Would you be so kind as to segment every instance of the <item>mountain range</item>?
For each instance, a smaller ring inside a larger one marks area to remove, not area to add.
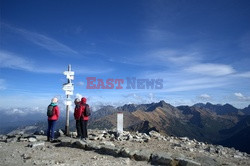
[[[91,128],[111,129],[116,127],[117,112],[123,112],[124,116],[124,126],[125,130],[144,132],[147,133],[154,130],[166,135],[182,137],[187,137],[201,141],[214,144],[218,144],[235,148],[250,153],[250,146],[249,142],[250,138],[250,105],[243,109],[238,109],[229,104],[224,105],[207,103],[205,104],[199,103],[192,106],[181,106],[175,107],[163,101],[156,103],[135,105],[137,104],[129,104],[119,107],[106,106],[93,113],[90,123]]]
[[[250,146],[249,142],[250,138],[250,105],[243,109],[238,109],[229,104],[224,105],[207,103],[206,104],[198,103],[192,106],[181,106],[175,107],[163,101],[149,104],[126,104],[120,107],[106,106],[101,107],[100,109],[92,113],[89,123],[89,128],[108,129],[115,129],[117,122],[117,113],[122,111],[124,119],[124,124],[123,125],[125,130],[136,131],[148,133],[153,130],[157,131],[163,134],[171,136],[184,137],[213,144],[218,144],[229,147],[233,147],[244,152],[250,153]],[[36,130],[46,130],[47,126],[47,121],[45,120],[39,121],[41,122],[36,121]],[[58,128],[64,129],[65,125],[65,117],[61,117],[56,126]],[[70,124],[70,130],[75,131],[75,123],[73,118],[71,115]]]

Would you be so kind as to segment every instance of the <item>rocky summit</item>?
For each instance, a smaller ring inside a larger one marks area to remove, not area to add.
[[[0,135],[0,146],[1,150],[0,155],[0,165],[8,165],[6,166],[19,165],[166,165],[177,166],[222,165],[250,165],[250,155],[231,148],[204,143],[185,137],[175,137],[165,136],[155,131],[152,131],[147,134],[146,133],[132,132],[125,131],[119,134],[111,130],[89,130],[89,138],[86,140],[75,139],[76,133],[71,131],[70,137],[64,135],[60,129],[56,134],[58,138],[52,142],[47,142],[43,130],[30,135],[23,133],[4,135]]]

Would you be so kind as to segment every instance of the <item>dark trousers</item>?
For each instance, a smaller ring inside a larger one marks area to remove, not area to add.
[[[87,128],[88,120],[83,120],[83,138],[88,138],[88,133]]]
[[[56,121],[57,120],[48,120],[48,124],[47,137],[48,141],[50,139],[54,139],[54,132]]]
[[[80,138],[82,137],[83,129],[82,125],[83,127],[83,123],[81,119],[80,120],[76,120],[76,125],[77,133],[77,137]]]
[[[77,137],[82,138],[88,138],[87,127],[87,122],[89,121],[85,120],[81,120],[83,119],[80,120],[76,120],[76,125],[77,133]]]

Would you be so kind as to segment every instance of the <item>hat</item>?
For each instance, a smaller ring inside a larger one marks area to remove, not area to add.
[[[80,103],[81,100],[78,98],[76,98],[74,102],[75,104]]]
[[[82,97],[81,100],[82,103],[86,103],[87,101],[88,100],[84,97]]]
[[[52,98],[51,102],[53,103],[57,103],[58,101],[59,100],[55,97],[56,98]]]

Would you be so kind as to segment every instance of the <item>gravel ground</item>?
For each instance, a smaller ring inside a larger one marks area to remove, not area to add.
[[[122,147],[132,148],[136,149],[149,150],[152,152],[160,152],[158,151],[167,152],[176,158],[181,157],[183,157],[196,161],[200,163],[204,166],[219,165],[232,165],[239,166],[237,165],[245,166],[249,166],[250,164],[250,159],[248,158],[244,159],[238,158],[236,158],[232,156],[225,157],[218,154],[212,154],[208,152],[199,153],[199,152],[194,151],[192,152],[182,147],[171,146],[173,144],[167,141],[163,141],[155,139],[152,139],[148,141],[150,142],[141,142],[143,143],[135,142],[130,142],[128,141],[124,142],[116,141],[113,143],[117,146]]]
[[[112,156],[99,154],[95,152],[91,151],[87,151],[80,149],[69,147],[64,147],[56,146],[55,147],[56,143],[52,143],[46,142],[44,146],[39,146],[32,148],[26,146],[30,143],[24,142],[6,143],[0,142],[0,166],[13,166],[48,165],[74,166],[88,165],[95,166],[111,166],[126,165],[141,166],[150,165],[149,163],[140,161],[135,161],[128,158],[120,158],[122,157],[117,158]]]
[[[102,154],[92,151],[88,151],[81,149],[76,146],[68,145],[63,145],[59,143],[54,143],[46,142],[46,136],[36,136],[39,141],[45,142],[46,144],[34,147],[29,147],[30,142],[0,142],[0,166],[16,166],[45,165],[78,166],[82,165],[107,166],[113,166],[126,165],[141,166],[152,165],[145,161],[136,161],[132,159],[119,157],[115,157],[108,155]],[[250,164],[249,154],[248,157],[233,156],[236,154],[223,154],[211,153],[208,151],[198,152],[199,149],[192,148],[192,143],[188,140],[189,145],[183,143],[174,139],[165,141],[152,138],[147,142],[125,141],[115,141],[101,140],[92,141],[98,144],[105,142],[113,144],[118,147],[122,147],[126,148],[131,149],[154,152],[165,152],[169,154],[172,158],[184,158],[192,160],[200,163],[204,166],[228,165],[232,166],[236,165],[249,166]],[[79,140],[77,139],[67,137],[61,137],[63,142],[68,140],[73,143],[74,142]]]

